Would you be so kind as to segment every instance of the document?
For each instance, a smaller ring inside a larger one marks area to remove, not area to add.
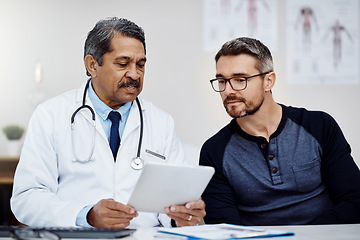
[[[227,240],[228,239],[244,239],[264,237],[292,236],[295,234],[293,232],[289,232],[276,230],[266,229],[251,227],[237,225],[227,224],[206,224],[208,225],[193,226],[189,227],[173,228],[159,228],[158,232],[183,236],[190,237],[193,239]]]

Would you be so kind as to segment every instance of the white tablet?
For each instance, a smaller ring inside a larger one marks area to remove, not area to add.
[[[178,165],[167,163],[158,163],[148,162],[145,165],[142,173],[132,193],[127,205],[134,207],[136,211],[160,213],[164,213],[164,208],[174,205],[181,205],[193,201],[198,201],[214,173],[214,168],[205,166]]]

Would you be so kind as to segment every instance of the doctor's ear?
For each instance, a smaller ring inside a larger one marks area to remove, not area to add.
[[[98,64],[94,57],[91,55],[86,55],[84,59],[84,63],[86,68],[89,73],[90,73],[91,77],[96,77],[96,70],[98,66]]]

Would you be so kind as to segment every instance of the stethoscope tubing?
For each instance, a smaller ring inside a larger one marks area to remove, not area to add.
[[[90,106],[85,104],[86,100],[86,94],[90,84],[91,80],[91,78],[89,78],[85,87],[83,95],[82,105],[75,110],[71,117],[71,127],[72,133],[71,135],[73,144],[72,144],[75,157],[74,161],[78,162],[82,162],[85,163],[91,161],[95,146],[95,139],[96,133],[95,129],[96,129],[95,113],[94,109]],[[92,140],[92,145],[89,157],[82,160],[77,156],[75,148],[74,137],[73,135],[75,130],[75,117],[78,112],[83,109],[87,109],[91,112],[94,130],[94,136]],[[143,165],[143,161],[140,157],[143,137],[143,115],[141,105],[139,100],[138,97],[135,98],[138,107],[140,119],[140,133],[137,152],[136,158],[133,158],[131,164],[132,167],[137,170],[141,169]]]
[[[143,132],[143,115],[142,110],[139,99],[136,96],[136,100],[138,107],[140,119],[140,133],[138,146],[137,153],[137,158],[140,158],[141,148],[142,144]]]

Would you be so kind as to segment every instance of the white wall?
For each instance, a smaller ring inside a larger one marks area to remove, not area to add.
[[[71,89],[77,88],[87,79],[83,65],[83,47],[87,33],[99,19],[109,16],[125,17],[135,22],[145,29],[147,40],[148,62],[146,67],[145,84],[142,95],[173,115],[178,134],[184,143],[200,147],[203,142],[231,120],[224,110],[218,95],[212,91],[209,81],[215,75],[214,52],[204,52],[202,46],[202,0],[130,0],[105,0],[101,1],[87,0],[66,1],[42,0],[0,0],[0,107],[2,114],[0,121],[0,127],[14,123],[26,126],[30,116],[36,105],[35,97],[37,88],[49,98]],[[279,0],[279,24],[278,29],[279,43],[277,52],[273,52],[275,67],[278,78],[273,94],[276,100],[287,105],[302,106],[311,109],[325,110],[335,117],[352,147],[354,157],[360,166],[360,127],[360,114],[358,105],[360,101],[360,86],[296,86],[288,85],[285,76],[285,20],[285,0]],[[43,83],[38,87],[34,82],[34,69],[36,59],[40,59],[43,67]],[[0,133],[0,155],[6,155],[5,137]]]

